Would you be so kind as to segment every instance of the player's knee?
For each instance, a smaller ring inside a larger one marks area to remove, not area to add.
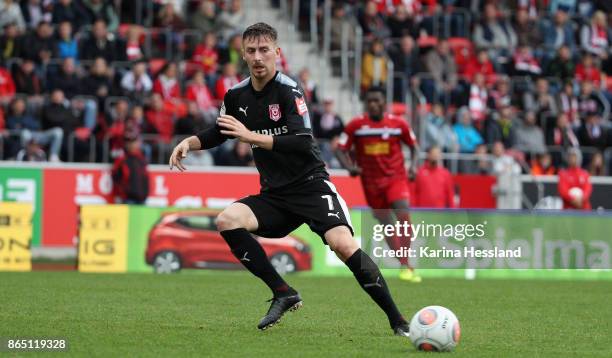
[[[242,227],[241,222],[239,217],[231,212],[224,210],[217,216],[215,221],[218,231],[233,230]]]
[[[344,230],[329,236],[327,239],[327,241],[330,247],[343,262],[350,257],[359,249],[359,245],[357,243],[352,237],[348,231],[349,230],[344,231]]]

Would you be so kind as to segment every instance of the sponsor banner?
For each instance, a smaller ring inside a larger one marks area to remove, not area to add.
[[[43,192],[42,169],[36,168],[20,168],[2,167],[0,171],[0,202],[17,202],[30,203],[33,209],[32,226],[32,246],[39,246],[41,242],[41,228],[42,224],[41,213]]]
[[[35,208],[33,220],[33,246],[76,246],[78,209],[79,205],[113,203],[110,167],[103,165],[67,165],[19,169],[4,166],[0,172],[0,201],[19,201],[32,202]],[[147,205],[157,207],[181,207],[185,208],[224,207],[241,197],[260,192],[259,177],[256,171],[249,169],[224,169],[217,168],[205,171],[193,170],[182,173],[170,171],[164,166],[151,166],[150,196],[147,200]],[[455,180],[459,188],[461,207],[472,208],[492,208],[496,205],[490,189],[496,179],[486,176],[456,176]],[[344,175],[332,175],[331,180],[335,185],[350,208],[366,207],[366,203],[360,180]]]
[[[424,227],[418,229],[421,240],[418,245],[431,242],[426,258],[409,259],[424,277],[548,279],[612,279],[610,251],[612,240],[606,234],[611,215],[585,215],[518,212],[514,213],[487,211],[482,212],[415,210],[412,215],[413,225],[443,225],[442,238],[431,233],[427,234]],[[214,227],[214,218],[218,210],[211,209],[189,210],[178,208],[155,208],[140,206],[129,206],[129,213],[123,211],[121,216],[129,219],[127,226],[127,252],[116,249],[118,262],[124,262],[126,272],[154,272],[153,266],[154,258],[158,255],[165,258],[159,262],[166,268],[173,268],[173,256],[166,256],[169,251],[176,255],[181,268],[240,269],[240,265]],[[286,253],[298,270],[307,275],[326,276],[351,275],[348,269],[308,226],[303,225],[285,239],[261,241],[264,248],[271,257],[273,251]],[[389,255],[390,249],[384,238],[374,238],[374,226],[377,222],[369,211],[351,210],[351,216],[357,239],[364,250],[370,254],[388,276],[398,275],[400,266],[397,256]],[[444,257],[443,253],[432,259],[432,249],[442,249],[438,243],[456,239],[467,243],[468,236],[477,234],[483,230],[488,246],[481,240],[474,247],[479,250],[514,250],[521,246],[524,250],[519,258],[486,256],[466,258]],[[111,213],[128,206],[105,206]],[[116,232],[112,237],[122,237],[125,243],[126,236]],[[386,255],[381,255],[376,246],[388,251]],[[102,252],[107,247],[102,244],[98,244]],[[107,237],[101,234],[96,237]]]
[[[78,268],[80,272],[95,272],[114,273],[127,272],[127,253],[129,210],[128,206],[124,205],[114,205],[92,206],[85,205],[81,208],[80,217],[80,228],[78,254]]]
[[[398,268],[408,262],[415,268],[450,269],[505,269],[516,270],[536,269],[611,270],[612,238],[608,235],[611,214],[576,215],[566,214],[556,215],[544,212],[471,212],[458,211],[424,211],[413,214],[411,222],[398,220],[383,226],[367,211],[362,217],[362,233],[365,249],[383,268]],[[377,210],[373,213],[377,217],[394,217],[390,211]]]
[[[31,271],[31,251],[32,229],[32,220],[33,206],[29,203],[16,203],[0,202],[0,271]]]

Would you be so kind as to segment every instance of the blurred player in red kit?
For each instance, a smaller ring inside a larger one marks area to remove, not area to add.
[[[580,167],[581,157],[580,151],[574,147],[567,150],[567,161],[568,167],[559,172],[558,192],[563,201],[563,209],[591,210],[590,198],[592,191],[592,186],[590,182],[590,177],[589,173]]]
[[[384,90],[379,87],[371,87],[366,93],[366,113],[353,119],[346,127],[340,138],[339,147],[336,154],[340,162],[349,172],[351,176],[361,175],[362,184],[368,205],[373,209],[376,217],[381,224],[394,224],[392,211],[400,222],[410,222],[409,207],[410,199],[408,177],[414,179],[416,171],[416,155],[418,151],[418,146],[414,134],[406,121],[402,118],[385,112],[386,103]],[[399,257],[398,260],[404,268],[400,273],[401,279],[413,282],[421,282],[420,278],[409,265],[407,257]],[[411,242],[408,237],[386,236],[387,245],[393,250],[409,247]],[[411,147],[411,165],[407,173],[404,163],[404,156],[402,152],[402,142]],[[354,145],[356,164],[352,163],[349,153]]]

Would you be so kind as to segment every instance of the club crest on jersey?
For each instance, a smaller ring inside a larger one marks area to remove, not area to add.
[[[280,109],[279,104],[270,104],[269,107],[269,115],[270,119],[274,121],[278,121],[281,117],[281,113]]]

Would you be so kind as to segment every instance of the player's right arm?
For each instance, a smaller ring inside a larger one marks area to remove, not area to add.
[[[348,170],[350,175],[354,177],[361,174],[361,168],[354,164],[349,155],[349,153],[353,145],[354,139],[354,133],[356,129],[356,121],[352,120],[346,127],[340,137],[338,145],[334,152],[335,155],[344,169]]]

